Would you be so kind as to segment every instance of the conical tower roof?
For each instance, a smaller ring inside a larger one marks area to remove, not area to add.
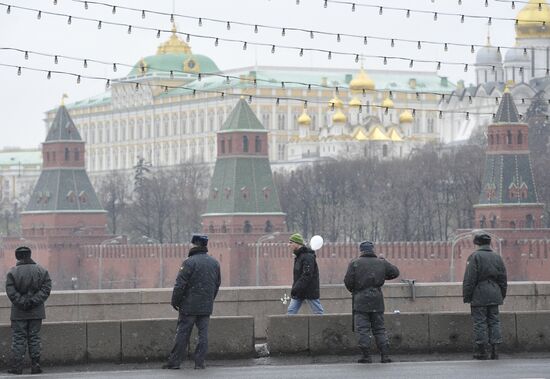
[[[60,141],[83,141],[69,114],[65,106],[61,105],[58,110],[50,128],[47,135],[45,142]]]
[[[222,132],[233,131],[260,130],[265,131],[265,129],[252,110],[246,101],[242,98],[241,98],[222,126],[220,130]]]
[[[507,87],[501,99],[498,110],[495,117],[494,123],[516,123],[520,122],[519,112]]]

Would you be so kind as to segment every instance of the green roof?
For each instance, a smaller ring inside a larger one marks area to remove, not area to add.
[[[211,183],[206,215],[211,214],[224,214],[247,213],[251,214],[274,213],[282,213],[278,195],[273,181],[270,163],[267,157],[228,157],[217,159]]]
[[[206,73],[214,73],[220,71],[218,67],[213,60],[206,56],[198,54],[172,53],[167,53],[165,54],[159,54],[146,57],[136,63],[128,75],[129,76],[141,75],[142,73],[141,66],[145,67],[145,75],[152,73],[162,73],[168,75],[172,70],[175,75],[183,72],[185,67],[186,70],[197,70],[197,72]]]
[[[244,99],[240,99],[222,126],[220,130],[221,132],[243,130],[253,130],[255,131],[260,130],[265,131],[265,129],[256,116],[250,107]]]
[[[0,152],[0,166],[21,164],[22,165],[42,165],[42,154],[41,150],[37,149],[38,150],[17,150],[9,151],[5,150]]]

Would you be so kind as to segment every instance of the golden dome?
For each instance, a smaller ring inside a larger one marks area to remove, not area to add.
[[[347,118],[343,112],[339,109],[333,114],[332,119],[333,123],[345,123],[347,120]]]
[[[516,18],[517,22],[515,27],[516,29],[516,38],[546,38],[550,37],[550,7],[546,2],[546,0],[529,0],[529,2],[521,9]],[[544,21],[546,25],[542,25]],[[539,5],[541,8],[539,11]]]
[[[394,102],[388,97],[386,97],[382,103],[381,106],[384,108],[393,108],[394,106]]]
[[[175,24],[173,24],[171,29],[172,33],[168,41],[164,42],[165,43],[160,44],[157,50],[157,55],[166,54],[179,54],[177,53],[191,54],[191,49],[188,44],[183,41],[179,38],[177,34],[177,30]]]
[[[375,84],[373,80],[368,76],[362,66],[360,71],[356,77],[349,82],[349,87],[352,92],[361,92],[364,90],[375,90]]]
[[[414,120],[414,118],[411,112],[407,110],[406,110],[402,112],[399,117],[399,123],[412,123]]]
[[[329,106],[332,107],[334,106],[334,108],[341,108],[343,107],[343,103],[341,99],[338,98],[338,96],[336,96],[328,102]]]
[[[356,97],[354,97],[350,100],[349,105],[351,107],[360,107],[362,104],[360,100]]]
[[[311,119],[311,118],[307,113],[305,108],[302,113],[298,118],[297,121],[299,125],[310,125],[312,120]]]

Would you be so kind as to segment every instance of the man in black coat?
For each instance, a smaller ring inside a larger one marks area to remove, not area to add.
[[[179,369],[187,348],[193,325],[197,326],[199,340],[195,350],[194,358],[195,362],[195,369],[205,369],[204,362],[208,345],[208,323],[213,310],[213,304],[221,283],[220,265],[216,259],[207,254],[208,237],[205,235],[193,234],[191,242],[194,246],[190,250],[178,274],[172,295],[171,304],[179,313],[174,346],[171,352],[167,363],[161,367],[165,369]]]
[[[46,317],[44,304],[50,295],[52,284],[48,271],[31,259],[31,248],[22,245],[15,250],[15,254],[17,261],[16,265],[8,272],[6,280],[6,293],[12,304],[11,313],[12,343],[11,347],[12,355],[12,364],[8,372],[14,374],[21,375],[23,362],[28,347],[32,365],[31,374],[38,374],[42,372],[40,365],[41,345],[40,333],[42,321]]]
[[[314,251],[306,246],[303,238],[300,234],[296,233],[289,237],[289,247],[295,256],[293,272],[293,283],[291,291],[291,300],[286,314],[292,315],[297,314],[301,306],[304,301],[308,303],[313,314],[323,314],[324,310],[320,300],[320,286],[319,271]]]
[[[384,324],[384,300],[381,288],[387,280],[396,279],[399,275],[399,269],[382,258],[378,258],[374,251],[374,244],[368,240],[360,243],[360,256],[350,262],[344,280],[345,286],[352,294],[354,321],[355,329],[358,335],[358,344],[362,352],[362,356],[357,362],[362,363],[373,363],[369,353],[371,341],[370,333],[372,332],[381,355],[381,363],[388,363],[392,361],[389,355],[389,347]]]
[[[491,359],[498,359],[498,346],[502,341],[499,314],[499,305],[503,304],[507,289],[507,275],[505,266],[501,257],[491,250],[490,243],[492,238],[484,232],[479,232],[474,237],[473,243],[478,246],[477,250],[468,257],[463,283],[463,303],[470,303],[473,322],[474,342],[474,359],[484,360],[489,358],[486,348],[488,342],[491,346]]]

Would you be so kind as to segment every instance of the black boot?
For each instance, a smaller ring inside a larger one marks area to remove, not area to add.
[[[33,359],[31,363],[31,374],[39,374],[43,372],[40,365],[40,360],[38,359]]]
[[[474,351],[473,358],[479,360],[486,360],[488,359],[488,355],[487,353],[485,344],[476,344],[474,348]]]
[[[393,362],[389,354],[389,346],[386,341],[386,343],[382,344],[379,348],[381,355],[381,363],[389,363]]]
[[[372,363],[372,359],[371,357],[368,349],[360,349],[362,350],[362,354],[361,358],[358,359],[358,363]]]
[[[490,359],[493,360],[497,360],[499,359],[498,350],[498,344],[492,344],[491,346],[491,350]]]
[[[22,375],[23,371],[22,373],[22,368],[13,367],[13,368],[8,369],[8,371],[7,372],[11,374],[18,375]]]

